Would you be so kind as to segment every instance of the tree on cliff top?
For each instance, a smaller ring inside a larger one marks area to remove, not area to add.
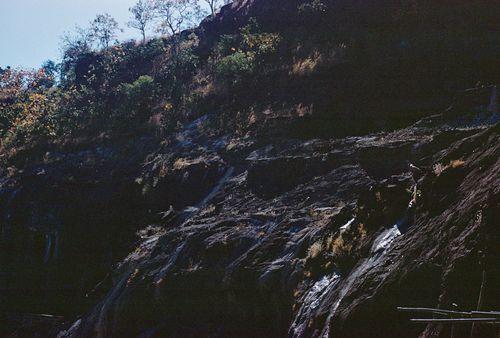
[[[174,35],[185,29],[194,26],[203,15],[203,11],[196,0],[155,0],[155,10],[159,19],[161,20],[158,30],[159,32],[170,35]]]
[[[110,42],[117,37],[117,32],[121,30],[117,21],[112,17],[106,13],[97,15],[95,19],[91,23],[91,31],[93,35],[99,42],[102,48],[106,48],[109,47]]]
[[[223,5],[229,4],[232,1],[230,0],[202,0],[209,6],[212,17],[213,16],[214,16],[217,10]]]
[[[129,27],[134,28],[140,31],[142,36],[142,42],[144,43],[146,40],[146,32],[149,25],[153,21],[155,16],[154,11],[154,4],[152,0],[139,0],[134,6],[128,9],[132,15],[132,20],[128,24]]]

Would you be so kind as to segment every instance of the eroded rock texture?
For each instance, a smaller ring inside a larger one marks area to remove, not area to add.
[[[301,78],[271,92],[274,105],[288,108],[288,97],[316,109],[311,116],[283,116],[284,112],[266,108],[264,121],[244,135],[233,130],[211,128],[220,116],[210,113],[179,126],[176,132],[159,141],[153,136],[138,135],[120,140],[101,140],[46,153],[41,160],[27,160],[23,169],[0,177],[0,287],[2,324],[0,335],[86,337],[450,337],[451,325],[411,324],[409,314],[395,311],[398,306],[475,310],[483,284],[482,310],[499,310],[499,245],[500,139],[497,110],[487,110],[484,98],[466,104],[458,100],[445,112],[451,100],[433,87],[433,82],[445,83],[449,74],[428,68],[416,79],[401,70],[413,69],[416,61],[396,46],[386,58],[368,54],[352,56],[374,67],[365,73],[342,59],[314,76]],[[248,0],[235,2],[195,30],[200,40],[198,53],[207,55],[221,34],[233,32],[255,16],[266,29],[281,27],[284,35],[297,17],[290,16],[303,1]],[[381,23],[371,19],[391,8],[389,2],[324,1],[334,14],[335,24],[350,30],[366,23],[375,31]],[[499,327],[480,325],[471,332],[474,337],[497,337]],[[471,337],[470,324],[454,326],[454,337]],[[415,106],[419,113],[407,118],[393,113],[401,107]],[[58,317],[31,317],[25,313],[62,315]],[[267,92],[240,99],[259,101]],[[389,106],[392,111],[386,117],[377,114]],[[411,44],[402,37],[395,46]],[[469,53],[479,58],[484,49]]]
[[[183,160],[187,167],[205,163],[205,172],[210,173],[210,160],[217,152],[221,175],[212,181],[212,190],[194,206],[179,207],[168,221],[155,224],[114,273],[112,287],[102,301],[69,332],[67,336],[221,336],[366,337],[447,336],[449,326],[421,326],[409,323],[409,315],[396,312],[396,306],[452,308],[453,302],[463,309],[475,309],[484,271],[487,280],[483,308],[496,307],[498,296],[498,236],[496,221],[500,175],[498,126],[476,129],[449,128],[443,125],[435,117],[398,131],[344,139],[274,142],[260,147],[248,139],[219,140]],[[470,324],[455,328],[455,334],[466,336],[470,333]],[[422,169],[421,175],[411,174],[407,161]],[[481,327],[482,335],[494,334],[491,327]],[[394,166],[380,161],[385,154]],[[189,147],[197,148],[195,134]]]

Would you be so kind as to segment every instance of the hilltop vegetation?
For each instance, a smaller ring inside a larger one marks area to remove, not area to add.
[[[348,6],[344,2],[313,1],[290,2],[277,13],[278,21],[265,16],[245,18],[238,27],[225,22],[226,8],[218,17],[210,16],[197,28],[180,33],[175,30],[184,27],[178,22],[168,37],[153,38],[148,41],[111,44],[115,23],[100,30],[98,25],[113,18],[98,17],[94,23],[93,33],[99,37],[101,49],[92,49],[81,31],[77,40],[67,44],[61,64],[48,63],[38,71],[5,69],[0,72],[2,119],[0,130],[3,161],[10,159],[18,152],[46,144],[61,143],[82,138],[91,139],[100,135],[114,138],[145,130],[162,135],[172,132],[178,124],[208,112],[219,115],[219,128],[234,128],[242,133],[268,125],[270,117],[286,116],[292,118],[314,115],[306,121],[318,133],[346,132],[349,127],[355,133],[375,125],[386,125],[418,115],[439,103],[437,97],[449,96],[457,89],[474,85],[477,81],[492,83],[498,74],[490,50],[499,44],[493,29],[495,15],[482,3],[457,2],[455,6],[431,5],[413,1],[397,7],[389,7],[379,4]],[[365,118],[365,126],[353,125],[350,116]],[[381,102],[390,102],[381,112],[377,105]],[[467,18],[476,18],[471,29]],[[460,62],[450,62],[459,53]]]

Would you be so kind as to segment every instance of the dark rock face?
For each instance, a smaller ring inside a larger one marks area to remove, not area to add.
[[[498,126],[477,130],[462,140],[462,133],[456,133],[455,138],[439,136],[450,132],[447,126],[422,127],[418,124],[396,132],[335,140],[317,140],[281,144],[248,150],[248,155],[226,166],[234,168],[212,185],[216,191],[208,191],[209,198],[166,222],[157,224],[159,230],[144,237],[139,245],[120,265],[114,274],[113,285],[101,303],[63,335],[76,337],[85,336],[276,336],[313,337],[318,336],[353,337],[447,336],[450,328],[446,326],[417,326],[410,323],[409,316],[395,312],[397,306],[421,306],[450,308],[454,302],[464,309],[475,309],[483,269],[494,284],[499,272],[494,263],[498,257],[496,233],[493,216],[498,213],[499,147]],[[343,265],[327,244],[328,239],[357,228],[357,224],[363,224],[365,233],[352,254],[349,265]],[[409,158],[426,171],[417,185],[418,193],[414,207],[408,209],[413,181],[404,164]],[[488,281],[484,309],[496,307],[496,286]],[[377,158],[390,154],[390,161],[403,163],[396,172],[386,171],[387,166]],[[217,149],[222,158],[228,150],[220,147],[224,140],[216,140]],[[456,334],[466,336],[471,325],[455,329]],[[490,327],[480,327],[485,337],[494,333]],[[431,164],[452,163],[442,171]],[[436,147],[443,150],[431,153]]]
[[[44,308],[50,312],[57,312],[66,307],[64,297],[74,297],[75,290],[86,289],[95,283],[117,258],[123,255],[134,235],[134,222],[129,215],[136,213],[138,221],[146,212],[140,198],[140,190],[132,184],[137,167],[129,165],[131,161],[138,161],[138,154],[141,150],[137,141],[137,146],[131,144],[120,147],[121,155],[116,148],[110,147],[105,148],[97,147],[73,153],[47,153],[45,159],[3,183],[2,206],[2,264],[5,269],[6,290],[2,290],[10,311],[23,311],[24,306],[31,304],[33,298],[46,297],[45,305],[31,311],[41,312]],[[63,294],[51,294],[54,289],[65,290]],[[112,238],[119,233],[123,241]],[[99,256],[99,264],[94,260]]]
[[[499,237],[500,143],[496,112],[489,111],[486,120],[457,100],[446,114],[430,116],[404,128],[366,134],[364,118],[358,120],[349,113],[324,120],[324,115],[298,119],[291,134],[285,127],[274,134],[257,130],[244,136],[225,130],[207,132],[206,126],[218,116],[206,115],[186,125],[162,142],[146,137],[100,146],[86,144],[77,149],[47,153],[44,159],[29,164],[24,170],[0,177],[0,288],[2,324],[0,335],[84,337],[449,337],[451,325],[412,325],[409,315],[396,312],[398,306],[476,309],[480,287],[485,283],[482,310],[499,310]],[[246,0],[224,7],[219,15],[206,21],[196,30],[206,54],[221,34],[233,32],[254,16],[266,28],[289,26],[297,20],[296,9],[303,1]],[[321,107],[330,108],[332,87],[357,107],[391,96],[398,85],[419,82],[401,70],[410,69],[414,61],[401,51],[380,63],[403,59],[407,63],[384,77],[389,66],[377,64],[377,81],[389,81],[391,85],[358,97],[377,84],[365,85],[364,73],[345,71],[352,75],[330,87],[329,73],[314,79]],[[340,13],[355,13],[338,18],[340,24],[381,26],[377,14],[384,14],[390,1],[324,1]],[[478,326],[472,336],[495,337],[499,330],[491,326]],[[471,325],[456,325],[453,337],[471,337]],[[65,316],[46,318],[23,315],[35,312]],[[310,94],[302,81],[297,96]],[[400,92],[420,93],[419,89],[403,87]],[[409,162],[421,169],[419,174],[412,172]],[[367,63],[380,60],[374,55],[366,58]],[[330,135],[313,139],[306,136]]]
[[[306,156],[265,158],[254,161],[248,171],[247,180],[248,184],[255,193],[268,197],[274,196],[292,189],[298,185],[306,182],[317,176],[327,173],[336,166],[333,158],[329,158],[328,153],[326,156],[314,157]]]
[[[275,140],[265,144],[257,139],[222,136],[207,140],[197,123],[189,125],[153,156],[131,159],[137,148],[117,158],[112,148],[69,155],[47,154],[47,163],[22,174],[16,181],[5,181],[2,199],[4,263],[4,282],[9,308],[23,311],[27,306],[15,292],[47,299],[36,311],[67,309],[66,297],[75,297],[74,314],[95,302],[75,324],[59,334],[67,337],[182,336],[400,337],[449,335],[450,326],[418,326],[410,323],[408,315],[396,312],[396,306],[433,307],[475,309],[484,270],[487,278],[483,309],[498,308],[498,234],[495,217],[499,214],[499,125],[461,131],[437,116],[400,130],[363,136],[324,140]],[[137,168],[107,176],[114,170],[106,165],[122,158],[144,164]],[[476,337],[494,337],[494,327],[476,327]],[[103,172],[103,176],[85,176],[86,161]],[[416,185],[407,161],[419,166],[423,172]],[[470,324],[455,328],[456,336],[470,336]],[[128,256],[106,277],[112,263],[128,251]],[[136,231],[141,239],[131,248]],[[30,214],[19,208],[31,204]],[[347,249],[340,244],[341,239],[353,247]],[[94,208],[104,208],[95,215]]]

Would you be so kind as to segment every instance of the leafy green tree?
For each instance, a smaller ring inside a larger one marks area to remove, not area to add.
[[[120,115],[129,119],[134,119],[139,122],[151,114],[152,107],[156,93],[156,87],[153,78],[147,75],[143,75],[132,83],[122,84],[119,89],[122,97],[120,109]],[[130,124],[130,121],[126,122]]]
[[[47,74],[41,69],[37,71],[33,71],[12,69],[5,69],[0,76],[0,143],[2,146],[19,144],[30,140],[36,138],[55,135],[54,118],[57,107],[57,100],[51,91],[44,90],[46,89]]]
[[[230,55],[223,58],[216,64],[216,72],[218,76],[227,79],[232,79],[232,82],[235,83],[240,81],[242,77],[248,76],[252,74],[255,68],[255,53],[246,52],[239,50]]]
[[[226,82],[234,84],[241,83],[244,79],[249,77],[264,66],[266,58],[276,53],[277,47],[281,40],[280,34],[274,33],[261,32],[259,26],[253,18],[247,25],[241,28],[239,34],[235,35],[226,35],[222,36],[216,48],[212,60],[214,67],[216,77]]]

